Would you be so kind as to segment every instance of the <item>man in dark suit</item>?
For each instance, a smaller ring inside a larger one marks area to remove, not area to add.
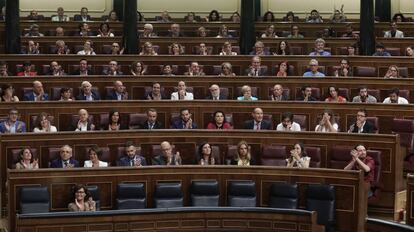
[[[176,23],[172,24],[171,24],[169,32],[168,37],[184,37],[184,36],[180,29],[180,25]]]
[[[33,89],[33,90],[28,93],[24,95],[24,101],[48,101],[48,94],[44,92],[43,86],[41,82],[39,81],[35,81],[32,83]]]
[[[132,141],[128,141],[125,145],[125,149],[126,155],[120,158],[120,159],[118,162],[118,166],[147,166],[146,161],[144,157],[138,154],[137,155],[137,150],[135,146]]]
[[[246,121],[244,125],[244,129],[263,130],[271,130],[272,128],[271,122],[266,120],[263,120],[263,110],[260,108],[255,108],[252,113],[253,120],[250,120]]]
[[[147,120],[140,125],[140,129],[150,129],[148,130],[157,129],[164,129],[164,127],[163,123],[157,120],[157,113],[156,109],[152,108],[151,108],[147,110]]]
[[[71,73],[71,75],[79,75],[84,76],[93,75],[93,74],[92,70],[88,68],[88,61],[85,59],[81,59],[79,63],[79,69],[74,71],[74,72]]]
[[[261,59],[259,56],[255,56],[252,58],[251,65],[245,72],[245,75],[250,76],[256,77],[260,76],[264,76],[267,75],[267,68],[265,67],[261,67]]]
[[[104,69],[102,74],[104,75],[115,76],[123,75],[123,72],[119,71],[119,67],[117,61],[113,60],[109,62],[109,65],[107,69]]]
[[[73,159],[72,158],[72,149],[69,145],[65,145],[60,148],[60,157],[52,161],[50,165],[50,168],[68,168],[79,167],[79,163],[77,160]]]
[[[214,85],[211,85],[209,89],[210,91],[210,95],[207,96],[206,99],[211,100],[227,100],[227,96],[225,96],[221,94],[220,93],[220,87],[216,84],[212,84]]]
[[[180,165],[182,164],[182,160],[180,156],[179,152],[173,153],[173,149],[171,145],[168,141],[164,141],[160,144],[161,150],[161,154],[156,156],[152,159],[152,164],[155,165]]]
[[[269,97],[269,100],[274,101],[288,101],[290,97],[284,94],[283,93],[284,90],[282,85],[278,84],[277,84],[275,85],[274,85],[272,93]]]
[[[88,16],[88,8],[84,7],[82,7],[81,10],[80,15],[74,15],[74,21],[81,21],[85,22],[87,21],[91,21],[91,18],[89,14]]]
[[[374,133],[376,129],[374,125],[367,121],[367,117],[368,115],[366,110],[364,109],[360,109],[357,113],[357,119],[355,123],[351,125],[349,131],[348,129],[348,133]]]
[[[128,100],[128,92],[126,92],[126,88],[125,87],[121,81],[115,81],[113,86],[113,90],[106,96],[106,100],[119,100],[117,101],[124,100]]]
[[[310,86],[306,85],[301,88],[302,95],[297,98],[296,100],[299,101],[306,101],[304,102],[313,101],[319,101],[314,97],[312,95],[312,88]]]
[[[99,93],[93,90],[92,89],[92,84],[88,81],[83,81],[81,85],[82,91],[81,89],[81,93],[76,97],[76,100],[84,100],[88,101],[101,100]]]
[[[171,126],[172,129],[197,129],[197,124],[193,122],[191,117],[192,115],[187,108],[185,108],[180,110],[180,115],[181,119],[173,122],[173,123]]]

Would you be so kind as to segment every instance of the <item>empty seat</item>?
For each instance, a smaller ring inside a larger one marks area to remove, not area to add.
[[[379,118],[377,117],[367,117],[367,121],[371,123],[373,126],[374,124],[374,132],[372,132],[378,134],[380,129],[379,126]]]
[[[21,187],[20,192],[20,214],[37,213],[45,213],[49,212],[49,208],[50,204],[48,188],[46,187],[37,186],[35,187]]]
[[[329,163],[329,167],[335,169],[344,169],[351,159],[350,151],[354,148],[350,146],[334,146],[331,152]]]
[[[269,207],[278,208],[296,209],[298,206],[298,188],[297,184],[291,184],[283,182],[278,182],[280,183],[273,183],[271,186],[269,194]]]
[[[168,183],[157,183],[154,194],[154,207],[157,208],[183,207],[184,205],[183,199],[182,186],[180,182],[172,182]]]
[[[96,203],[96,210],[100,210],[100,191],[98,186],[96,185],[90,185],[86,186],[86,187],[88,191],[89,191],[90,195],[92,198]]]
[[[306,205],[306,209],[312,211],[317,211],[317,224],[325,226],[325,231],[333,231],[335,223],[335,213],[336,209],[335,202],[336,204],[335,190],[334,186],[328,185],[309,185],[306,192],[307,200]]]
[[[262,149],[261,159],[261,163],[262,165],[273,166],[286,166],[286,146],[274,146],[264,145]]]
[[[369,77],[377,77],[377,72],[376,67],[357,66],[356,66],[354,69],[354,76]]]
[[[318,168],[322,167],[321,166],[321,151],[320,147],[305,147],[305,151],[308,157],[309,156],[311,158],[309,167]]]
[[[401,56],[401,49],[398,47],[386,47],[385,50],[389,52],[391,55],[392,56]]]
[[[191,184],[190,194],[191,206],[203,206],[218,207],[219,205],[219,189],[218,182],[214,180],[215,181],[193,181]]]
[[[145,113],[132,113],[130,114],[129,115],[129,129],[140,129],[141,124],[143,124],[147,119],[147,114]]]
[[[228,185],[228,194],[227,198],[228,202],[228,206],[237,207],[256,207],[256,189],[255,182],[251,181],[231,181]]]
[[[307,121],[307,115],[304,115],[294,114],[293,119],[293,121],[299,124],[301,128],[301,131],[307,131],[308,128],[307,123],[308,125]]]
[[[137,209],[146,208],[146,196],[145,185],[142,183],[122,183],[117,185],[117,190],[116,209]]]
[[[400,144],[405,147],[409,149],[413,149],[414,145],[414,120],[402,119],[398,119],[394,118],[393,120],[392,131],[393,133],[401,135],[400,136]]]

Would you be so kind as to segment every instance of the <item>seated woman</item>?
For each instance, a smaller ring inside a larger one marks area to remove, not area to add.
[[[243,96],[241,96],[237,97],[237,100],[250,100],[254,101],[259,99],[258,98],[253,96],[252,97],[251,87],[247,85],[244,85],[241,89],[241,91]]]
[[[172,65],[166,64],[164,66],[163,64],[162,71],[162,75],[165,76],[175,76]]]
[[[277,72],[276,76],[279,77],[287,77],[288,75],[288,69],[289,65],[287,61],[283,61],[280,63],[279,64],[277,68]]]
[[[294,143],[294,149],[290,151],[290,156],[287,160],[286,158],[287,163],[287,167],[291,167],[308,168],[310,163],[311,158],[306,155],[304,148],[304,144],[300,143],[296,143],[295,145]]]
[[[95,130],[95,125],[91,122],[89,120],[89,115],[87,110],[85,109],[80,109],[78,113],[79,117],[79,119],[75,126],[74,124],[72,127],[72,130],[77,131],[91,131]]]
[[[242,166],[246,166],[255,165],[255,163],[251,155],[251,149],[247,142],[245,141],[240,141],[237,146],[236,156],[232,159],[230,164],[233,165]]]
[[[139,54],[140,55],[149,55],[147,56],[159,55],[155,51],[151,42],[145,42],[142,50]]]
[[[216,10],[212,10],[209,14],[209,15],[206,19],[207,22],[217,22],[221,20],[221,17],[218,11]]]
[[[229,33],[228,27],[227,26],[223,24],[219,29],[218,34],[216,37],[219,38],[231,38],[234,37],[230,34]]]
[[[199,146],[199,150],[198,153],[199,157],[197,159],[197,163],[200,165],[213,165],[215,164],[215,160],[213,155],[212,153],[212,149],[210,144],[206,142],[204,142]]]
[[[96,55],[96,53],[95,53],[93,48],[92,47],[92,41],[90,40],[86,40],[88,41],[85,41],[84,45],[84,49],[78,52],[77,55]]]
[[[274,12],[268,11],[263,15],[263,22],[273,22],[275,21],[275,17],[273,13]]]
[[[169,55],[178,56],[178,55],[182,55],[184,54],[184,50],[181,44],[177,43],[173,42],[175,43],[172,43],[169,47]]]
[[[234,23],[240,23],[241,16],[240,16],[239,12],[236,11],[235,13],[234,11],[230,18],[230,21]]]
[[[85,186],[81,184],[78,184],[73,187],[73,191],[72,195],[73,199],[74,202],[69,203],[68,208],[69,211],[96,211],[96,203],[92,198],[88,190]]]
[[[222,50],[219,55],[237,55],[237,53],[232,51],[232,44],[229,42],[227,41],[223,44],[222,49]]]
[[[291,55],[290,47],[287,41],[283,40],[278,44],[278,46],[276,52],[273,53],[273,55]]]
[[[207,129],[233,129],[233,128],[230,123],[226,122],[225,115],[223,111],[217,111],[213,113],[214,121],[210,122],[207,126]]]
[[[338,132],[338,125],[335,121],[335,119],[331,110],[325,110],[319,123],[316,127],[315,130],[317,132]]]
[[[330,19],[331,23],[339,23],[346,22],[347,18],[344,13],[343,9],[344,5],[343,4],[340,10],[335,10]]]
[[[1,95],[0,102],[19,102],[19,98],[15,95],[13,86],[10,84],[4,84],[1,89]]]
[[[84,163],[84,167],[108,167],[108,163],[103,161],[99,160],[102,155],[103,152],[102,151],[98,146],[93,146],[88,150],[89,160],[86,160]]]
[[[72,101],[74,100],[72,96],[72,92],[70,88],[66,87],[62,87],[60,91],[60,97],[59,101]]]
[[[292,11],[288,11],[290,12],[287,12],[285,17],[283,17],[283,20],[284,22],[288,22],[292,23],[298,20],[298,17],[295,17],[294,13]]]
[[[223,62],[225,63],[222,63],[221,67],[221,71],[219,75],[219,76],[223,76],[230,77],[228,76],[232,77],[237,75],[233,72],[232,71],[232,67],[231,63],[227,62]]]
[[[405,56],[412,57],[414,57],[414,50],[412,46],[407,46],[405,50]]]
[[[57,128],[55,126],[51,125],[51,123],[48,117],[50,115],[44,112],[43,112],[38,115],[38,116],[35,123],[35,127],[33,131],[33,132],[37,133],[46,132],[46,133],[53,132],[57,132]]]
[[[120,112],[114,109],[109,112],[108,120],[108,124],[104,124],[102,128],[104,130],[114,131],[127,129],[127,127],[123,124],[121,124],[120,119]]]
[[[399,74],[399,70],[398,66],[394,65],[390,65],[388,69],[386,74],[385,74],[384,78],[394,79],[395,78],[401,78],[401,76]]]
[[[147,70],[143,63],[144,62],[137,61],[133,61],[131,65],[131,67],[130,71],[131,75],[136,76],[140,76],[145,75]]]
[[[197,30],[197,36],[200,37],[207,37],[207,31],[205,27],[199,27]]]
[[[338,94],[338,88],[334,86],[331,86],[327,89],[329,90],[329,94],[327,98],[326,97],[325,102],[330,102],[343,103],[347,102],[347,99],[343,97]]]
[[[113,35],[112,30],[107,22],[103,22],[105,23],[101,23],[98,30],[97,37],[114,37],[114,33]]]
[[[68,54],[70,53],[70,49],[68,49],[68,48],[63,40],[57,40],[55,43],[55,53],[59,55],[63,55]]]
[[[275,26],[273,25],[268,25],[266,29],[262,35],[261,34],[261,38],[278,38],[278,36],[276,34],[275,30]]]
[[[38,160],[39,159],[34,159],[34,158],[31,152],[30,148],[26,147],[21,150],[18,157],[18,161],[15,166],[16,169],[39,169]]]
[[[112,9],[108,15],[108,20],[107,18],[106,22],[117,22],[119,21],[116,11],[113,10]]]
[[[197,22],[195,13],[193,12],[188,12],[186,17],[185,18],[185,22],[188,23],[195,23]]]

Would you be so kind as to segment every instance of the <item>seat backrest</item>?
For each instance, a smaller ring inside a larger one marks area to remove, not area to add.
[[[404,98],[408,100],[409,102],[410,100],[410,90],[405,89],[403,90],[399,90],[399,96]]]
[[[273,166],[286,166],[286,146],[265,145],[263,145],[261,157],[261,163],[262,165]]]
[[[147,114],[145,113],[132,113],[130,114],[129,115],[129,129],[139,129],[141,124],[143,124],[147,119]]]
[[[255,182],[253,181],[231,181],[228,185],[228,197],[227,195],[228,202],[228,206],[237,207],[256,207],[256,189]]]
[[[22,214],[35,213],[45,213],[49,212],[50,202],[48,188],[44,186],[38,186],[34,187],[30,186],[31,187],[21,187],[20,192],[20,213]]]
[[[370,95],[371,95],[376,98],[379,103],[381,99],[380,96],[380,90],[378,89],[367,89],[367,93]]]
[[[155,187],[154,198],[154,207],[157,208],[183,207],[184,205],[182,188],[182,184],[179,182],[170,182],[168,183],[157,183]]]
[[[334,146],[332,149],[329,162],[329,167],[335,169],[344,169],[344,167],[348,164],[351,159],[350,151],[354,148],[350,146]]]
[[[378,134],[380,129],[379,126],[379,121],[378,117],[367,117],[366,121],[367,120],[369,122],[373,125],[374,125],[374,133]]]
[[[376,67],[359,66],[355,66],[357,67],[354,67],[354,76],[371,77],[377,77],[377,72]]]
[[[293,117],[293,121],[299,124],[301,128],[301,131],[306,131],[308,128],[307,123],[308,125],[307,115],[303,115],[295,114]]]
[[[321,164],[321,151],[320,147],[305,147],[305,151],[307,155],[311,158],[309,167],[318,168],[320,168]]]
[[[401,49],[398,47],[386,47],[385,50],[389,52],[391,55],[392,56],[401,56]]]
[[[219,195],[220,195],[218,182],[215,180],[211,181],[194,181],[191,183],[190,194],[191,206],[203,206],[218,207],[219,205]]]
[[[272,183],[269,194],[269,207],[275,208],[279,208],[296,209],[298,206],[298,188],[297,184],[291,184],[283,182]]]
[[[393,121],[392,129],[393,133],[399,134],[400,136],[400,144],[405,147],[409,148],[413,148],[414,146],[414,120],[404,119],[400,119],[394,118]]]
[[[290,48],[291,54],[292,55],[303,55],[303,47],[298,47],[294,46]]]
[[[86,187],[88,191],[89,191],[90,195],[92,198],[96,203],[96,210],[100,210],[100,191],[98,186],[96,185],[90,185],[86,186]]]
[[[317,217],[317,223],[326,227],[326,231],[331,231],[330,229],[334,226],[335,222],[336,200],[335,194],[335,190],[334,186],[328,185],[309,185],[306,192],[307,198],[306,209],[312,211],[316,211],[318,216]]]
[[[116,209],[137,209],[146,208],[146,194],[145,187],[144,183],[120,183],[117,187]]]

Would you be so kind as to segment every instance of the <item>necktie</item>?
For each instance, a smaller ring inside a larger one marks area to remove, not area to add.
[[[153,129],[154,123],[150,123],[149,125],[149,129]]]
[[[65,168],[68,167],[68,161],[66,159],[64,162],[64,166]]]
[[[253,76],[258,76],[258,71],[259,70],[255,69],[255,75]]]
[[[130,159],[130,166],[134,166],[134,160],[132,159]]]
[[[260,130],[260,122],[256,122],[256,130]]]

